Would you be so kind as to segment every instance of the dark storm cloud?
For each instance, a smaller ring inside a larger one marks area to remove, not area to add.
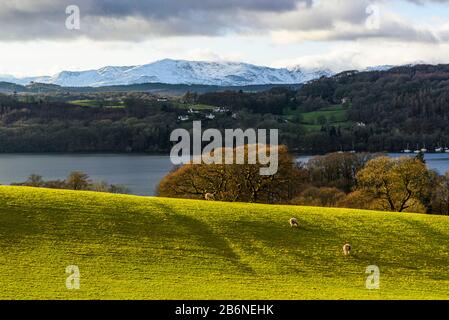
[[[311,36],[309,40],[313,40],[314,34],[318,35],[316,40],[351,40],[375,37],[397,39],[408,41],[435,42],[437,38],[430,32],[415,29],[413,25],[409,25],[393,21],[383,21],[379,30],[366,30],[364,26],[367,18],[366,8],[377,0],[188,0],[0,0],[0,41],[22,41],[38,39],[73,39],[84,37],[100,40],[114,40],[139,41],[154,37],[197,35],[210,35],[214,36],[232,33],[255,33],[266,34],[271,31],[302,32],[310,32]],[[68,5],[77,5],[81,12],[81,30],[68,30],[65,26],[66,15],[65,10]],[[449,2],[444,0],[407,0],[416,4],[423,4],[431,2]]]
[[[250,27],[252,22],[245,19],[245,13],[277,13],[295,10],[299,3],[309,7],[313,0],[146,0],[37,0],[1,0],[5,3],[0,3],[0,40],[18,40],[58,38],[85,36],[93,38],[114,38],[128,40],[137,40],[148,36],[188,34],[197,35],[210,35],[219,34],[230,31],[238,31]],[[78,32],[68,31],[65,27],[65,8],[70,5],[76,5],[80,8],[82,27]]]
[[[153,0],[145,1],[133,0],[123,1],[109,0],[91,1],[87,0],[82,2],[88,3],[92,14],[101,15],[127,16],[130,15],[143,15],[147,17],[162,18],[166,18],[175,15],[182,15],[189,11],[217,12],[242,10],[275,12],[292,10],[296,8],[298,2],[302,2],[311,3],[311,1],[285,0],[222,0],[200,0]]]

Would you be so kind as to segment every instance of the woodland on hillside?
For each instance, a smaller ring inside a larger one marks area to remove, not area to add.
[[[449,65],[432,66],[420,65],[412,67],[399,67],[386,71],[362,72],[347,72],[310,82],[300,88],[278,87],[263,91],[228,90],[202,93],[188,92],[181,96],[160,96],[147,92],[126,91],[114,92],[92,92],[50,91],[43,93],[23,93],[0,95],[0,152],[168,152],[171,147],[169,136],[172,130],[179,128],[191,129],[193,120],[203,120],[203,128],[263,128],[280,130],[280,142],[296,153],[326,153],[336,151],[396,151],[426,147],[430,149],[449,146]]]

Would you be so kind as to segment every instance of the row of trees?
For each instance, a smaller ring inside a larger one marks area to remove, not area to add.
[[[208,193],[213,193],[215,200],[237,202],[292,204],[327,207],[340,207],[405,212],[414,212],[449,215],[449,172],[444,175],[439,175],[434,171],[427,168],[422,157],[414,157],[392,158],[381,155],[365,154],[337,153],[312,158],[306,165],[298,163],[285,146],[278,147],[278,170],[276,174],[269,176],[260,175],[261,164],[187,164],[176,168],[161,181],[156,192],[159,196],[180,198],[201,199]],[[101,181],[92,181],[86,173],[74,171],[64,180],[55,180],[45,181],[41,176],[33,174],[24,182],[12,185],[118,193],[128,193],[126,187]],[[245,159],[249,157],[248,148],[245,148]],[[274,152],[273,148],[268,148],[268,152]]]
[[[317,157],[309,162],[305,168],[308,173],[310,187],[306,186],[292,202],[296,204],[380,210],[402,212],[413,212],[449,215],[449,173],[440,176],[436,171],[428,169],[421,156],[415,157],[392,158],[381,155],[347,154],[332,154],[325,156]]]
[[[20,96],[16,97],[0,95],[0,152],[8,153],[21,152],[154,152],[163,153],[169,152],[172,146],[169,133],[178,128],[192,129],[192,121],[177,122],[178,115],[186,113],[188,105],[181,104],[176,98],[159,101],[153,95],[133,93],[122,94],[112,93],[91,95],[54,95],[48,94],[43,97],[36,96],[31,98]],[[295,146],[305,132],[304,128],[289,122],[282,121],[280,116],[268,113],[237,109],[236,117],[219,113],[214,120],[203,121],[203,129],[214,128],[221,130],[236,128],[260,128],[280,130],[280,141],[286,145]],[[114,104],[123,101],[123,105],[109,108],[99,106],[83,107],[68,103],[72,99],[86,99],[94,104],[107,103]],[[273,93],[261,94],[260,101],[254,107],[264,104],[263,100],[277,95]],[[282,96],[284,100],[287,93]]]
[[[119,193],[123,194],[129,192],[125,186],[113,184],[110,184],[104,181],[92,181],[88,174],[79,171],[75,171],[70,173],[66,180],[51,180],[45,181],[41,175],[31,174],[25,182],[18,183],[14,183],[11,185],[22,186],[49,188],[58,189],[81,190],[94,191],[98,192]]]
[[[441,176],[426,167],[422,157],[391,158],[382,155],[364,154],[336,153],[313,158],[305,165],[296,163],[295,158],[290,155],[286,147],[281,147],[279,155],[279,171],[273,176],[259,176],[259,164],[232,165],[188,164],[177,168],[162,180],[158,188],[158,196],[200,199],[207,193],[213,193],[216,200],[229,201],[289,204],[367,209],[402,212],[414,212],[449,215],[449,173]]]

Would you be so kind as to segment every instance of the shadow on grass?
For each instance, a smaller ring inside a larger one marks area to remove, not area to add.
[[[166,216],[176,224],[182,226],[188,230],[190,234],[195,235],[195,239],[203,246],[207,248],[211,248],[214,253],[215,254],[228,260],[241,270],[250,274],[255,274],[255,271],[247,264],[241,261],[239,256],[229,245],[227,240],[212,230],[209,225],[195,218],[184,215],[178,214],[175,209],[165,204],[158,201],[153,203],[166,214]]]
[[[400,221],[405,223],[425,236],[426,238],[435,240],[436,239],[444,240],[447,244],[449,241],[449,235],[447,234],[442,233],[430,225],[432,224],[421,221],[413,219],[414,220],[408,219],[403,219]]]
[[[449,235],[441,232],[437,230],[428,223],[423,221],[415,220],[408,220],[404,219],[403,222],[412,228],[416,233],[417,240],[415,245],[416,247],[416,251],[423,263],[431,263],[434,265],[440,265],[446,268],[447,264],[447,255],[442,256],[434,249],[438,248],[442,251],[446,250],[440,246],[449,243]],[[419,234],[424,238],[419,239]]]

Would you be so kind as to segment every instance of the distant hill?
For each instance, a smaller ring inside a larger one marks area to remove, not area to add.
[[[398,151],[408,148],[412,150],[426,148],[432,151],[439,147],[449,147],[449,65],[410,65],[390,68],[386,70],[365,72],[351,71],[343,72],[328,78],[323,78],[304,85],[298,92],[297,98],[299,111],[306,112],[316,112],[343,105],[346,109],[346,121],[353,125],[345,132],[335,134],[335,130],[340,125],[328,126],[326,135],[322,135],[327,141],[322,141],[320,145],[338,145],[342,150],[386,151]]]
[[[0,82],[0,92],[37,93],[57,93],[53,99],[44,100],[47,107],[44,113],[39,111],[42,105],[32,103],[33,99],[18,99],[18,103],[4,101],[14,108],[3,108],[4,133],[2,145],[4,152],[17,152],[20,145],[22,153],[32,147],[39,151],[37,141],[45,142],[45,148],[59,146],[56,151],[68,151],[61,146],[75,143],[77,151],[125,151],[144,152],[148,150],[169,150],[168,145],[161,142],[169,140],[167,136],[167,125],[176,123],[183,111],[171,102],[162,107],[147,101],[147,105],[154,107],[142,110],[143,114],[134,110],[134,116],[143,117],[154,112],[163,117],[148,126],[153,129],[164,123],[156,143],[152,133],[146,130],[144,143],[131,146],[126,142],[120,145],[108,145],[106,149],[98,149],[101,143],[86,136],[73,136],[67,131],[63,145],[61,131],[55,126],[49,126],[51,119],[60,117],[69,122],[76,118],[66,118],[63,114],[78,111],[71,109],[72,105],[62,107],[57,103],[93,99],[108,101],[109,92],[146,92],[164,95],[182,95],[189,91],[200,95],[189,95],[187,104],[199,104],[217,107],[225,106],[242,117],[232,120],[234,125],[260,125],[279,128],[281,134],[280,141],[296,152],[315,154],[339,151],[397,152],[406,149],[444,150],[449,144],[449,65],[410,65],[390,68],[386,66],[372,71],[348,71],[299,85],[218,86],[153,83],[102,87],[61,87],[56,85],[36,83],[24,86]],[[85,109],[76,114],[77,119],[88,119],[109,118],[111,113],[116,113],[114,120],[129,117],[128,110],[90,110]],[[34,125],[41,126],[42,132],[34,131],[30,134],[24,132],[32,127],[23,126],[21,121],[27,121],[39,119]],[[88,131],[91,137],[99,137],[101,133],[94,123],[88,125]],[[255,114],[265,114],[270,122],[263,123],[262,118],[254,119],[245,110]],[[219,126],[231,119],[217,117],[210,125]],[[56,142],[49,145],[46,141],[51,135]],[[91,97],[83,97],[83,93],[96,93]],[[75,93],[69,101],[66,92]],[[74,130],[79,125],[73,121]],[[137,135],[139,131],[131,131]]]
[[[233,91],[258,92],[267,90],[278,87],[289,87],[293,89],[298,89],[301,85],[297,84],[289,85],[277,85],[273,84],[265,85],[235,86],[221,86],[199,85],[172,84],[158,83],[148,83],[142,84],[124,85],[97,87],[64,87],[57,85],[41,83],[33,83],[25,86],[7,82],[0,82],[0,93],[10,94],[15,92],[18,93],[28,93],[32,94],[41,93],[59,93],[63,92],[80,93],[120,92],[130,92],[134,91],[141,92],[146,92],[164,95],[182,95],[188,92],[195,92],[200,93],[224,91]]]
[[[8,82],[0,82],[0,93],[5,93],[22,92],[26,92],[28,91],[24,86]]]

